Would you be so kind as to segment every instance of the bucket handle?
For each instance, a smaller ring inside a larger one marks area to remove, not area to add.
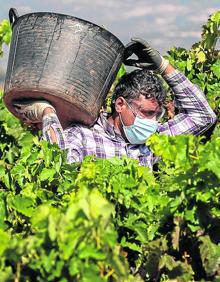
[[[10,8],[9,13],[9,18],[11,26],[13,27],[13,25],[18,18],[19,17],[18,14],[17,10],[14,8]]]

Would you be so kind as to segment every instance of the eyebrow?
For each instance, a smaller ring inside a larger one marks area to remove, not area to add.
[[[147,108],[149,109],[144,108],[141,104],[140,106],[137,106],[138,110],[151,111],[156,111],[160,110],[160,106],[158,105],[155,109],[153,108]]]

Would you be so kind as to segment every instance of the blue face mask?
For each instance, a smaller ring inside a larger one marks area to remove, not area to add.
[[[133,124],[129,126],[125,126],[122,121],[120,116],[120,119],[123,126],[123,128],[125,135],[130,143],[133,144],[144,144],[146,141],[151,135],[157,131],[158,126],[158,122],[154,120],[143,118],[142,118],[137,115],[135,118],[135,119]]]

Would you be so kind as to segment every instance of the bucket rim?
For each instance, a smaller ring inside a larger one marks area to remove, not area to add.
[[[119,38],[110,31],[103,27],[90,21],[77,17],[67,14],[60,13],[54,12],[30,12],[32,13],[27,13],[17,17],[15,21],[13,22],[12,27],[13,28],[16,24],[19,21],[26,17],[29,17],[33,15],[37,15],[41,16],[48,15],[54,16],[65,17],[71,19],[75,19],[81,21],[85,23],[87,23],[99,28],[104,31],[108,33],[112,36],[124,47],[124,45]]]

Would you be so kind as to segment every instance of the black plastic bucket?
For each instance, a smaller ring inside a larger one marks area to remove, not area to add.
[[[124,51],[124,46],[117,37],[103,28],[87,21],[67,15],[44,12],[26,14],[18,18],[16,10],[11,8],[9,12],[9,17],[13,30],[4,89],[4,101],[7,107],[15,116],[19,117],[13,106],[14,101],[28,99],[32,98],[37,99],[45,99],[51,102],[56,109],[59,118],[64,128],[69,126],[73,122],[78,122],[89,126],[94,123],[99,113],[101,107],[121,65]]]

